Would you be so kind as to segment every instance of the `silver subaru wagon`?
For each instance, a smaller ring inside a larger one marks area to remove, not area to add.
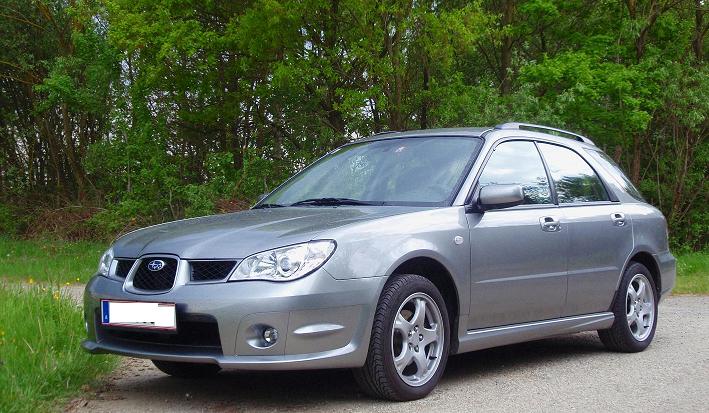
[[[120,237],[103,255],[97,272],[84,291],[85,320],[88,337],[82,346],[91,353],[112,353],[150,359],[162,371],[173,376],[198,377],[217,373],[220,369],[269,370],[352,368],[360,387],[371,396],[394,400],[411,400],[427,396],[441,378],[449,355],[569,333],[596,329],[604,345],[613,351],[638,352],[648,347],[656,331],[659,300],[674,288],[675,260],[669,251],[666,221],[659,210],[647,204],[618,166],[586,137],[541,125],[509,123],[492,128],[444,129],[381,134],[340,147],[286,181],[248,211],[185,220],[148,227]]]

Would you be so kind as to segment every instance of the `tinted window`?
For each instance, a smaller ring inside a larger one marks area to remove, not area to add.
[[[606,153],[599,151],[587,149],[587,152],[592,156],[609,172],[616,178],[616,180],[626,192],[634,198],[640,201],[644,201],[644,199],[637,188],[635,187],[627,176],[620,167]]]
[[[354,144],[342,147],[304,170],[261,202],[288,205],[303,200],[317,198],[348,198],[375,203],[424,205],[444,205],[458,187],[481,144],[481,139],[466,137],[419,137],[381,140]]]
[[[522,141],[509,141],[497,146],[488,161],[479,179],[479,187],[495,184],[518,184],[523,187],[525,199],[524,204],[552,204],[549,184],[545,170],[537,149],[532,142]]]
[[[587,162],[576,153],[566,148],[554,145],[540,143],[539,147],[549,168],[555,187],[560,204],[600,201],[608,200],[607,194],[599,178]]]

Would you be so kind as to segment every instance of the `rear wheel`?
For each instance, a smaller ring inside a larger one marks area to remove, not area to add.
[[[175,377],[186,378],[199,378],[212,376],[217,374],[221,369],[218,365],[212,364],[191,363],[183,362],[178,362],[158,360],[152,360],[153,363],[158,369],[167,374]]]
[[[449,322],[446,307],[442,297],[435,285],[425,278],[417,275],[401,275],[392,279],[387,283],[377,306],[366,363],[362,368],[355,371],[355,377],[361,388],[370,395],[391,400],[402,401],[419,399],[429,394],[437,384],[445,368],[449,350]]]
[[[645,266],[639,263],[633,262],[628,267],[625,272],[612,307],[615,318],[614,324],[608,329],[598,331],[599,336],[604,345],[609,349],[622,352],[638,352],[644,350],[650,343],[654,336],[656,327],[658,295],[651,273]]]

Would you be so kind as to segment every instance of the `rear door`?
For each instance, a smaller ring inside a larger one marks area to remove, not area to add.
[[[624,263],[633,246],[632,224],[629,215],[621,203],[611,201],[604,184],[592,167],[578,153],[564,146],[539,142],[538,146],[548,167],[554,186],[564,225],[568,228],[568,294],[562,315],[568,316],[607,311],[610,306]]]
[[[478,179],[477,189],[492,184],[518,184],[523,187],[525,196],[524,205],[503,209],[467,214],[470,231],[471,265],[471,304],[468,329],[474,329],[555,318],[560,316],[564,304],[566,291],[566,255],[568,231],[564,225],[558,225],[561,219],[559,208],[554,204],[548,177],[535,144],[531,141],[516,140],[501,142],[491,154]]]

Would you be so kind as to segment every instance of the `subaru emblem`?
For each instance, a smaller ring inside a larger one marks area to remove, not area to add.
[[[149,262],[147,266],[149,270],[155,272],[155,271],[159,271],[164,268],[165,264],[165,262],[161,260],[156,259]]]

